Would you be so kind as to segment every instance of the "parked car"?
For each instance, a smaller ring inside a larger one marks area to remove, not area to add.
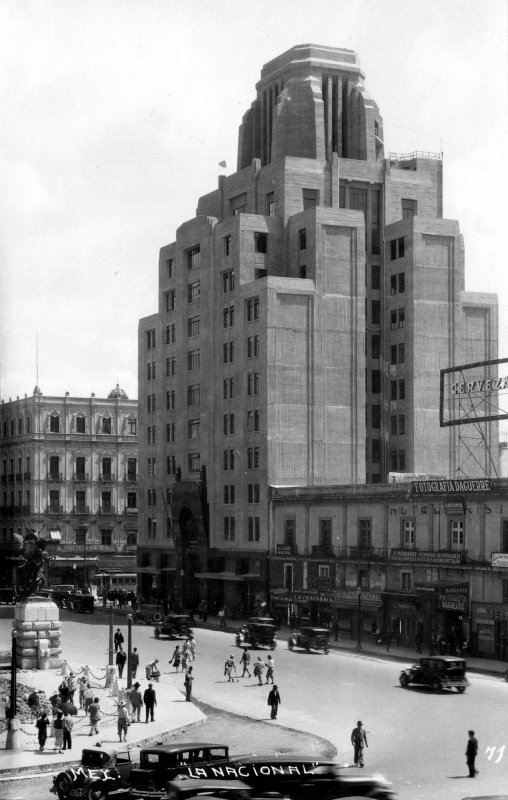
[[[133,621],[143,623],[147,625],[152,624],[157,624],[162,621],[164,614],[163,606],[159,604],[153,604],[143,603],[132,615]]]
[[[67,585],[63,584],[61,585],[54,585],[50,587],[51,592],[51,596],[53,600],[59,608],[66,608],[67,600],[70,597],[71,593],[75,592],[75,587],[72,585]]]
[[[465,659],[448,656],[431,656],[419,658],[419,662],[401,672],[399,678],[400,685],[405,688],[412,684],[428,687],[435,691],[445,688],[447,689],[456,688],[459,693],[465,692],[468,682],[466,675],[466,663]]]
[[[167,791],[162,800],[188,800],[205,795],[214,798],[220,798],[220,800],[254,800],[252,788],[245,783],[237,780],[217,779],[194,779],[193,778],[170,781],[167,786]]]
[[[130,784],[130,776],[132,765],[129,751],[117,751],[105,748],[83,748],[80,764],[68,767],[54,776],[53,783],[50,791],[58,796],[59,800],[70,800],[76,798],[85,798],[85,800],[102,800],[115,791],[128,788]]]
[[[221,778],[244,781],[251,786],[255,796],[261,796],[275,792],[296,800],[331,800],[335,798],[367,797],[373,800],[393,800],[395,796],[390,785],[382,775],[369,776],[361,772],[354,772],[349,768],[342,768],[337,762],[321,760],[309,756],[281,755],[254,755],[231,757],[227,763],[205,764],[186,768],[189,777],[202,779]]]
[[[320,627],[308,626],[300,628],[296,631],[292,632],[288,640],[288,648],[292,650],[297,647],[302,648],[309,652],[312,650],[321,650],[327,655],[329,651],[329,638],[330,632],[328,628]]]
[[[183,614],[167,614],[162,620],[154,629],[154,634],[157,639],[162,635],[168,636],[171,638],[180,637],[184,637],[192,633],[192,619],[189,615]]]
[[[16,591],[14,587],[8,588],[0,588],[0,603],[11,604],[16,603]]]
[[[250,617],[247,621],[237,633],[235,639],[237,646],[241,647],[250,646],[254,649],[261,646],[268,647],[273,650],[277,646],[276,637],[276,629],[275,620],[270,617]]]
[[[227,745],[212,743],[199,743],[192,742],[169,745],[165,745],[143,748],[140,753],[140,762],[138,767],[132,769],[130,775],[131,783],[130,796],[141,798],[161,798],[165,795],[167,783],[180,775],[186,775],[195,770],[209,764],[223,762],[228,762],[229,752]]]
[[[65,608],[82,613],[88,612],[89,613],[94,613],[94,596],[90,593],[86,592],[74,591],[65,599]]]

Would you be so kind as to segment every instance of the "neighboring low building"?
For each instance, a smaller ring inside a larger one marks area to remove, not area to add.
[[[37,386],[32,396],[1,403],[0,408],[0,521],[1,543],[5,556],[9,552],[12,533],[25,534],[27,525],[40,531],[58,530],[62,538],[56,556],[49,564],[49,583],[94,583],[96,574],[124,571],[135,572],[138,522],[138,466],[137,401],[128,399],[124,391],[117,386],[106,398],[85,398],[44,396]],[[2,559],[1,585],[10,585],[14,579],[12,564]]]
[[[428,647],[432,633],[470,639],[473,653],[499,658],[506,656],[508,606],[508,479],[437,480],[369,486],[305,487],[271,487],[269,578],[272,610],[284,618],[310,616],[314,622],[338,622],[342,636],[357,638],[359,610],[362,618],[362,636],[392,631],[396,643],[413,647],[419,632]]]

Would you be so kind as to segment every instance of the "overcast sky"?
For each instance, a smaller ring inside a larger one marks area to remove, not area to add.
[[[459,220],[466,251],[466,289],[498,293],[500,309],[500,357],[508,357],[507,224],[507,0],[164,0],[0,0],[0,91],[2,118],[0,129],[0,393],[3,400],[32,393],[36,380],[36,341],[38,336],[38,383],[44,395],[106,396],[118,381],[132,399],[137,397],[137,327],[139,318],[156,312],[158,248],[174,240],[177,226],[194,216],[198,197],[215,189],[224,159],[228,175],[236,170],[238,125],[253,100],[262,65],[294,45],[309,42],[357,50],[368,88],[384,116],[385,152],[431,151],[444,153],[444,216]]]

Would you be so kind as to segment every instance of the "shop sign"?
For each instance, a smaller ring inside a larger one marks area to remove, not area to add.
[[[292,555],[292,545],[277,544],[277,555],[287,557]]]
[[[426,563],[440,565],[460,565],[461,561],[461,552],[447,551],[436,552],[432,551],[421,551],[405,549],[391,549],[391,561],[398,561],[410,563]]]
[[[352,603],[358,603],[358,597],[360,594],[360,601],[362,604],[367,603],[378,605],[378,606],[382,604],[382,597],[381,593],[366,591],[359,592],[356,590],[335,590],[333,593],[335,601],[349,601]]]
[[[413,494],[428,494],[439,493],[452,494],[457,493],[464,494],[469,494],[481,492],[491,492],[493,484],[492,479],[461,479],[459,480],[433,480],[413,481],[411,484],[411,490]]]
[[[469,607],[469,583],[453,584],[439,587],[439,610],[453,610],[463,612],[467,612]]]
[[[494,567],[508,568],[508,553],[491,552],[491,566]]]
[[[365,591],[359,592],[355,590],[332,590],[325,592],[314,589],[295,589],[295,590],[277,594],[277,601],[306,603],[311,602],[329,603],[338,602],[346,602],[352,605],[358,605],[360,595],[360,604],[374,604],[378,606],[382,605],[382,597],[380,593]]]
[[[110,569],[128,567],[136,567],[136,554],[131,555],[105,556],[99,556],[99,565],[100,569]]]

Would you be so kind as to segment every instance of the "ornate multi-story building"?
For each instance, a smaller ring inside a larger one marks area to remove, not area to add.
[[[416,152],[405,155],[385,154],[382,116],[365,89],[357,55],[351,50],[304,45],[295,47],[263,66],[255,100],[240,127],[237,172],[219,177],[218,188],[199,199],[196,216],[178,227],[175,240],[160,251],[157,313],[139,322],[139,360],[141,533],[138,559],[146,583],[191,605],[201,598],[249,607],[268,593],[268,556],[275,546],[268,487],[308,487],[385,483],[392,471],[453,476],[487,474],[496,469],[488,451],[497,447],[497,424],[483,424],[481,443],[472,454],[455,427],[439,428],[439,369],[497,356],[497,297],[464,292],[464,250],[458,222],[442,218],[442,155]],[[305,546],[309,553],[330,535],[326,528],[313,530]]]
[[[2,549],[8,554],[12,533],[26,534],[26,526],[44,532],[52,530],[61,533],[57,555],[50,562],[49,583],[95,583],[97,574],[122,571],[135,572],[138,522],[138,464],[137,401],[129,399],[118,385],[106,398],[89,398],[44,396],[36,386],[32,396],[0,403],[0,525]],[[4,559],[2,567],[2,585],[11,585],[13,577],[9,562]]]

